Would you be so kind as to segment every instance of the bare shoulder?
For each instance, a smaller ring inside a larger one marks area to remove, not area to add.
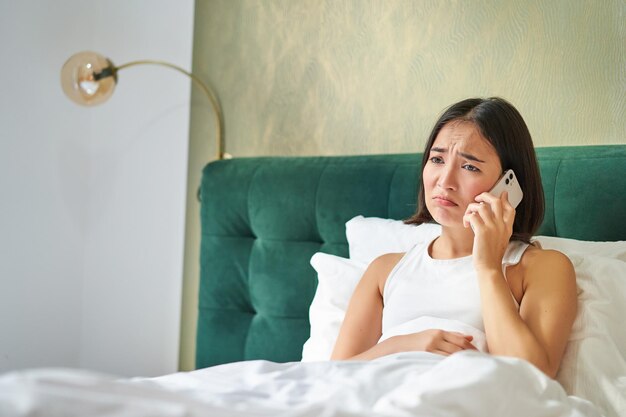
[[[554,250],[550,250],[544,249],[531,245],[525,252],[521,260],[520,265],[522,267],[524,280],[526,285],[533,281],[549,279],[553,283],[560,283],[566,285],[575,284],[575,274],[573,265],[569,258],[561,252]]]
[[[385,269],[389,268],[393,269],[395,266],[406,253],[387,253],[376,258],[369,266],[373,268],[378,268]]]
[[[555,267],[572,267],[572,263],[568,257],[560,251],[548,249],[543,249],[536,246],[530,245],[523,255],[521,262],[525,267],[537,268],[554,266]]]
[[[368,267],[367,272],[372,272],[377,275],[384,274],[385,276],[389,274],[394,267],[395,267],[405,254],[406,253],[389,253],[380,256],[370,263]]]
[[[365,273],[364,278],[374,280],[381,291],[381,293],[387,278],[393,269],[403,257],[406,253],[389,253],[380,256],[370,263]]]

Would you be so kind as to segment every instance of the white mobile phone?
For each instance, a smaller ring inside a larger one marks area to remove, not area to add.
[[[509,168],[502,176],[495,185],[489,192],[495,196],[499,198],[503,191],[508,191],[508,200],[511,205],[515,208],[519,205],[523,197],[523,193],[518,181],[513,170]]]

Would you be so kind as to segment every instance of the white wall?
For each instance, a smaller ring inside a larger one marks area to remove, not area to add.
[[[136,59],[160,59],[191,68],[194,1],[139,1],[54,0],[17,2],[0,0],[0,45],[2,90],[0,96],[0,227],[0,371],[39,366],[77,366],[120,375],[156,375],[176,371],[178,360],[190,83],[185,77],[167,68],[144,66],[120,70],[118,88],[109,102],[92,109],[78,107],[63,97],[59,84],[59,70],[69,55],[88,48],[102,53],[119,65]]]
[[[72,43],[71,36],[56,25],[70,23],[61,11],[42,7],[34,2],[1,1],[0,8],[0,53],[2,60],[0,67],[1,90],[0,100],[0,370],[49,365],[78,365],[80,318],[84,246],[86,229],[86,212],[89,186],[87,182],[90,122],[79,109],[64,105],[59,87],[58,66],[68,44]],[[86,34],[86,24],[79,21],[76,30]],[[79,10],[84,9],[78,0],[74,4]]]

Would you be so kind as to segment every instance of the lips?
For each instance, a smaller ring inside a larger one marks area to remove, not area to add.
[[[447,207],[456,206],[458,205],[446,197],[442,196],[436,196],[432,198],[435,202],[443,206],[449,206]]]

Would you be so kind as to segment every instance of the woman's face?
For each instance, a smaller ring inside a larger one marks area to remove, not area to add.
[[[489,191],[495,184],[501,175],[502,169],[499,158],[494,148],[481,134],[479,129],[472,122],[452,121],[444,126],[435,139],[429,153],[429,159],[423,170],[422,177],[424,189],[425,203],[434,220],[443,226],[463,226],[462,220],[468,204],[475,202],[475,197],[482,192]]]

